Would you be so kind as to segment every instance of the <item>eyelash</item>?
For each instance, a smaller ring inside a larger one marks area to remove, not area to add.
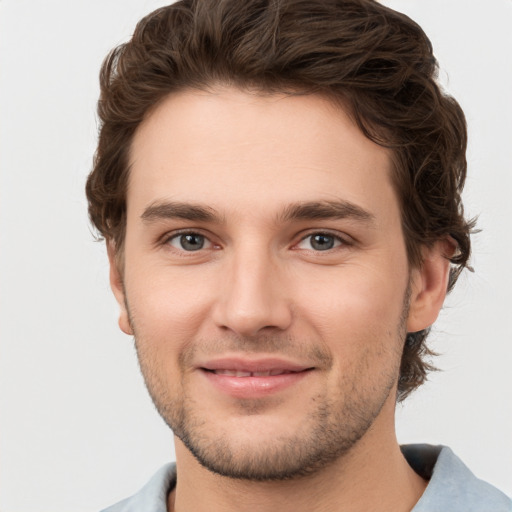
[[[337,245],[323,250],[316,250],[312,248],[306,249],[316,253],[326,252],[330,252],[337,249],[341,247],[348,247],[352,244],[345,238],[337,234],[327,231],[312,231],[303,236],[298,243],[294,245],[294,248],[298,246],[301,243],[316,236],[322,236],[328,238],[332,238]],[[311,240],[310,243],[311,246]]]
[[[321,231],[312,231],[301,237],[300,241],[293,245],[292,250],[301,250],[296,247],[308,239],[317,236],[321,236],[334,239],[334,246],[323,250],[316,250],[312,248],[303,249],[316,253],[320,253],[324,252],[328,253],[341,247],[349,247],[354,244],[346,238],[328,231],[323,230]],[[186,235],[202,237],[207,243],[212,245],[207,249],[218,248],[215,243],[211,241],[207,235],[197,230],[188,230],[184,229],[163,237],[161,244],[165,246],[170,246],[172,241]],[[203,247],[201,247],[195,251],[193,250],[188,251],[183,248],[172,247],[178,252],[182,254],[192,254],[195,252],[202,252]]]
[[[215,247],[215,245],[210,239],[207,235],[197,230],[185,230],[187,229],[178,231],[165,235],[162,239],[161,244],[165,246],[170,246],[172,241],[186,235],[201,237],[208,243]],[[203,246],[196,251],[187,251],[182,248],[181,250],[173,247],[177,252],[182,253],[187,253],[202,252]]]

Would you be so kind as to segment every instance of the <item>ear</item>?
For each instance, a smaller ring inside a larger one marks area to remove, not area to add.
[[[120,313],[118,322],[121,330],[126,334],[133,335],[126,304],[126,300],[123,281],[122,274],[119,268],[120,262],[117,256],[116,249],[112,241],[107,241],[107,250],[110,266],[110,282],[111,288],[118,303],[120,308]]]
[[[450,263],[449,258],[455,253],[455,242],[449,237],[437,241],[433,246],[423,248],[423,261],[420,268],[413,269],[411,273],[411,292],[410,305],[407,326],[407,332],[416,332],[430,327],[437,318],[446,296],[450,269]]]

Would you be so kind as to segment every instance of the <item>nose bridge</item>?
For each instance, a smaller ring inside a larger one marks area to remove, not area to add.
[[[286,329],[291,321],[291,313],[282,284],[283,279],[281,267],[269,248],[264,244],[253,240],[249,243],[239,245],[234,247],[232,253],[227,259],[217,307],[216,321],[219,326],[233,331],[240,335],[248,336],[257,334],[261,329],[270,328]]]

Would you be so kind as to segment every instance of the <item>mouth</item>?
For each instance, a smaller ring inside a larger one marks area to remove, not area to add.
[[[301,372],[307,370],[313,369],[313,367],[284,359],[273,357],[263,357],[252,359],[241,357],[224,357],[217,359],[207,361],[200,365],[200,369],[219,375],[226,375],[236,377],[266,377]]]
[[[233,377],[264,377],[281,375],[295,373],[299,372],[288,370],[284,370],[276,369],[260,371],[249,371],[226,369],[212,370],[205,368],[202,370],[213,373],[217,375],[225,375]]]
[[[315,368],[310,366],[298,364],[280,359],[268,359],[250,360],[235,358],[225,358],[204,363],[198,368],[206,377],[214,389],[235,398],[261,398],[281,391],[300,382],[308,375],[312,373]]]

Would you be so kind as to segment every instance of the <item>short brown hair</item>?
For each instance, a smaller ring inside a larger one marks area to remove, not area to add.
[[[452,288],[461,270],[469,264],[471,222],[464,219],[461,194],[465,179],[467,134],[464,114],[456,101],[442,91],[436,81],[438,66],[429,40],[421,28],[409,18],[372,0],[182,0],[155,11],[139,22],[130,41],[112,50],[103,63],[100,76],[101,90],[98,111],[101,124],[94,166],[86,185],[90,218],[101,235],[121,250],[125,233],[129,151],[136,128],[154,107],[170,93],[188,88],[207,89],[216,84],[226,84],[270,93],[321,94],[341,103],[367,137],[393,150],[395,171],[393,177],[400,203],[403,228],[410,265],[421,265],[421,248],[449,235],[457,243],[448,288]],[[432,354],[425,344],[428,330],[407,334],[398,385],[398,399],[402,400],[424,381],[432,367],[424,357]]]

